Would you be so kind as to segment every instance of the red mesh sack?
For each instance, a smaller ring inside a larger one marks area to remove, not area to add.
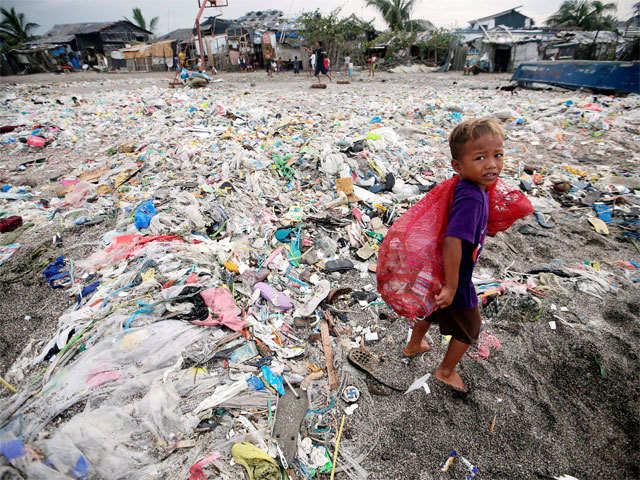
[[[409,318],[424,317],[429,315],[438,308],[434,299],[443,286],[444,278],[442,255],[442,248],[455,188],[460,178],[456,176],[439,184],[426,194],[420,201],[401,216],[390,228],[379,250],[377,269],[377,287],[384,301],[398,314]],[[505,230],[517,220],[533,212],[533,208],[527,198],[519,191],[498,179],[495,184],[488,188],[489,202],[488,234],[494,236],[497,232]]]
[[[531,203],[525,195],[519,190],[498,179],[495,183],[487,188],[489,196],[489,215],[487,229],[487,235],[494,236],[499,232],[506,230],[517,220],[533,213],[534,209]]]

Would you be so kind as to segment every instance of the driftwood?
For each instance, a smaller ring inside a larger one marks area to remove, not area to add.
[[[321,321],[320,326],[323,349],[325,357],[325,363],[327,370],[330,391],[338,387],[338,377],[333,362],[333,352],[331,344],[331,339],[329,331],[329,326],[327,321]]]

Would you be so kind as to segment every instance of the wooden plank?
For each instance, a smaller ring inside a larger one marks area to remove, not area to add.
[[[325,363],[327,370],[330,391],[338,388],[338,380],[337,373],[333,364],[333,353],[331,343],[331,339],[329,331],[329,326],[326,320],[325,320],[320,323],[320,326],[323,349],[325,357]]]

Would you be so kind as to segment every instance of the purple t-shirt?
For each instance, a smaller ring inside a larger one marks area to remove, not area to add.
[[[472,282],[472,275],[474,267],[483,245],[485,238],[488,219],[488,211],[489,201],[487,192],[471,182],[461,179],[455,188],[451,211],[445,235],[462,239],[462,254],[459,272],[458,287],[452,303],[450,307],[468,309],[475,307],[478,301],[474,286]]]

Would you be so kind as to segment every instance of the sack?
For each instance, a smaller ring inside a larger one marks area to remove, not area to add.
[[[377,270],[377,279],[378,289],[384,301],[398,314],[409,318],[426,317],[437,309],[435,298],[442,288],[444,280],[442,249],[455,189],[460,177],[456,176],[439,184],[430,191],[415,205],[406,212],[392,225],[379,250]],[[534,208],[524,194],[498,179],[493,185],[487,188],[489,196],[489,215],[487,232],[491,237],[510,227],[516,220],[532,213]]]

